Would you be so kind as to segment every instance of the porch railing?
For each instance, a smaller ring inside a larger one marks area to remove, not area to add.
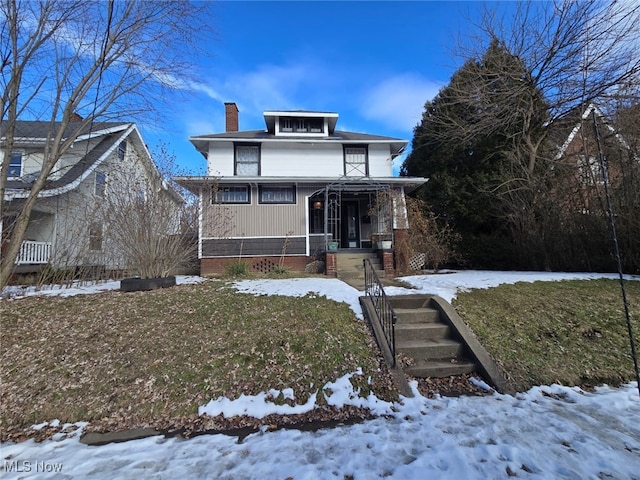
[[[395,328],[397,317],[385,292],[379,278],[374,269],[369,259],[363,259],[363,265],[365,276],[365,295],[370,298],[384,334],[384,339],[391,353],[392,359],[392,367],[396,366]]]
[[[51,255],[51,242],[23,241],[21,247],[20,252],[16,260],[16,265],[31,264],[44,264],[48,263]]]

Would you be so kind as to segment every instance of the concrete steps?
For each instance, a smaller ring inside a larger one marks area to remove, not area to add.
[[[441,360],[419,360],[413,365],[403,368],[404,372],[416,378],[440,378],[476,372],[476,364],[470,361],[462,361],[455,359],[449,361]]]
[[[337,253],[337,278],[349,284],[359,290],[363,290],[365,282],[363,262],[364,258],[369,259],[376,273],[380,279],[384,278],[384,271],[378,255],[372,251],[358,252],[347,251]]]
[[[431,306],[431,300],[429,296],[418,295],[414,296],[407,295],[400,297],[389,297],[397,317],[397,321],[395,329],[396,353],[407,357],[407,365],[402,369],[408,374],[418,378],[437,377],[443,377],[476,371],[476,364],[465,357],[465,343],[456,336],[450,325],[443,320],[439,310]]]
[[[360,297],[363,313],[370,322],[382,354],[388,364],[400,391],[405,395],[412,396],[405,374],[418,378],[435,378],[477,372],[493,387],[501,393],[516,393],[513,388],[503,375],[488,353],[450,304],[437,295],[416,294],[412,295],[388,296],[397,318],[395,329],[395,343],[396,355],[395,360],[372,299],[367,296]]]

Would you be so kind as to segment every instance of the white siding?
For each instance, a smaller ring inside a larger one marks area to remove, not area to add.
[[[373,144],[369,146],[369,175],[372,177],[389,177],[393,176],[392,169],[392,164],[390,152],[390,148],[388,144]]]
[[[208,157],[208,176],[234,176],[234,144],[231,142],[210,142]]]
[[[339,143],[320,143],[274,142],[262,142],[261,147],[261,158],[260,175],[268,177],[339,177],[344,175],[344,154],[343,145]],[[208,168],[208,176],[234,176],[234,142],[211,142],[209,147]],[[373,177],[388,177],[393,176],[389,144],[369,144],[368,149],[369,175]]]
[[[262,147],[261,168],[261,176],[322,177],[337,177],[343,175],[344,170],[343,161],[343,150],[341,144],[309,144],[287,143],[282,144],[264,143]]]

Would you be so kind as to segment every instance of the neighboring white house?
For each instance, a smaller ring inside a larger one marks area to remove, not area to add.
[[[89,123],[74,143],[62,156],[39,194],[16,265],[16,272],[35,271],[45,263],[56,269],[72,269],[81,266],[91,266],[109,270],[126,270],[127,266],[120,251],[109,235],[106,206],[118,203],[109,201],[119,195],[119,200],[141,198],[149,188],[163,189],[176,204],[175,215],[166,219],[168,231],[177,233],[180,207],[184,201],[181,196],[164,182],[135,124],[120,122]],[[52,129],[51,122],[33,121],[21,121],[17,123],[14,145],[11,154],[2,223],[2,248],[4,252],[18,210],[26,198],[41,169],[48,134]],[[79,125],[72,122],[65,132],[75,131]],[[4,160],[4,154],[0,151],[0,158]]]
[[[308,262],[334,249],[373,249],[379,240],[391,240],[393,235],[406,228],[406,214],[403,201],[405,191],[425,183],[425,178],[393,177],[392,162],[406,147],[408,141],[382,136],[336,130],[338,114],[330,112],[298,111],[264,111],[266,130],[238,131],[238,110],[235,103],[226,103],[226,129],[224,133],[194,136],[189,139],[208,162],[208,175],[203,177],[178,177],[177,182],[199,196],[201,208],[199,231],[199,254],[202,274],[221,273],[228,263],[239,258],[251,262],[254,269],[264,271],[283,261],[289,269],[302,270]],[[377,198],[383,192],[396,192],[395,208],[375,207]]]

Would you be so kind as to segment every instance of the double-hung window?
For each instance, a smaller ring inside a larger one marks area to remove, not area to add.
[[[220,203],[227,204],[250,204],[250,187],[247,185],[236,185],[234,186],[224,186],[212,189],[212,204],[216,204]]]
[[[103,198],[105,197],[106,189],[107,178],[105,173],[100,171],[96,171],[95,173],[94,192],[96,196]]]
[[[124,160],[126,153],[127,148],[127,144],[126,140],[124,140],[119,143],[117,151],[117,156],[119,160]]]
[[[260,145],[236,145],[235,150],[235,176],[260,176]]]
[[[350,177],[363,177],[368,176],[367,155],[367,151],[366,147],[344,147],[345,176]]]
[[[292,204],[296,203],[295,186],[291,185],[287,186],[269,186],[265,185],[259,187],[259,203],[264,204]]]
[[[8,177],[11,178],[18,178],[22,176],[22,152],[12,152],[10,159]]]

